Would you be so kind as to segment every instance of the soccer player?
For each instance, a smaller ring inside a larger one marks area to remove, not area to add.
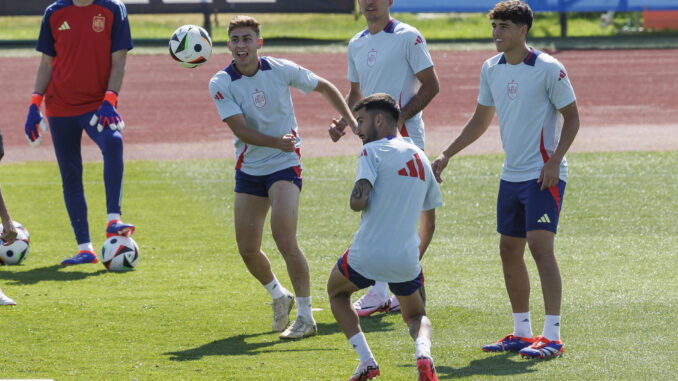
[[[123,139],[121,131],[125,125],[117,110],[117,100],[124,74],[127,51],[133,48],[126,8],[120,0],[59,0],[47,7],[44,14],[36,50],[42,53],[25,127],[25,133],[31,145],[38,145],[41,141],[40,130],[46,131],[46,127],[40,109],[44,96],[46,113],[61,176],[65,203],[78,246],[78,254],[61,262],[64,266],[99,262],[91,241],[87,216],[87,206],[82,179],[81,141],[83,130],[97,144],[103,155],[104,175],[108,220],[105,231],[106,237],[117,235],[131,235],[136,227],[121,221],[121,211],[123,168]]]
[[[368,28],[356,34],[350,41],[348,47],[348,78],[350,82],[350,90],[347,96],[347,102],[351,107],[364,96],[380,92],[387,93],[396,99],[401,109],[401,115],[397,123],[400,135],[408,137],[423,151],[425,147],[424,123],[422,119],[422,111],[439,91],[439,82],[425,40],[416,28],[391,18],[390,9],[394,0],[359,0],[360,9],[366,20]],[[360,316],[368,316],[376,312],[394,312],[400,309],[397,297],[390,297],[386,283],[378,282],[353,304]],[[419,231],[421,240],[420,255],[422,257],[432,237],[424,235],[431,230],[425,226],[420,226]],[[329,132],[337,134],[345,129],[345,121],[335,120]]]
[[[293,339],[315,335],[317,330],[311,307],[309,268],[305,257],[296,240],[299,198],[302,185],[300,154],[300,139],[290,94],[290,86],[307,93],[311,91],[319,92],[335,110],[355,128],[356,122],[340,93],[333,84],[291,61],[258,55],[258,50],[262,45],[259,22],[249,16],[238,16],[230,20],[228,45],[234,60],[210,80],[209,88],[220,117],[234,133],[236,150],[234,220],[238,249],[249,271],[264,287],[273,299],[273,330],[282,331],[280,338]],[[286,329],[289,313],[295,302],[294,295],[284,288],[273,273],[268,259],[261,249],[263,228],[269,208],[271,209],[271,229],[274,240],[287,265],[287,270],[296,295],[297,311],[296,321]]]
[[[442,181],[441,174],[452,157],[483,134],[490,124],[496,109],[502,142],[506,154],[498,193],[497,212],[497,229],[500,234],[500,250],[505,282],[513,313],[514,331],[495,343],[484,346],[482,350],[492,352],[517,351],[526,358],[544,358],[560,355],[564,348],[560,336],[560,321],[562,286],[560,270],[554,253],[554,240],[568,173],[565,155],[579,130],[579,117],[573,89],[564,66],[551,56],[527,46],[526,37],[534,19],[530,6],[520,1],[503,1],[487,14],[492,23],[493,39],[499,54],[485,61],[482,67],[478,102],[474,113],[459,135],[438,157],[432,165],[438,181]],[[524,257],[526,243],[536,263],[541,282],[546,314],[542,335],[532,338],[529,305],[530,284]]]
[[[15,241],[17,235],[17,231],[11,218],[1,191],[0,189],[0,219],[2,223],[3,230],[0,233],[0,239],[6,244],[10,244]],[[4,294],[0,288],[0,306],[9,305],[16,305],[15,301]],[[0,132],[0,160],[4,155],[4,148],[2,136]]]
[[[417,221],[420,215],[428,237],[433,235],[435,223],[435,208],[442,205],[442,196],[425,153],[414,145],[397,136],[400,113],[395,99],[387,94],[377,93],[360,100],[353,108],[358,122],[357,132],[364,143],[358,159],[356,181],[350,199],[351,210],[362,212],[360,225],[349,248],[340,258],[331,272],[327,287],[333,314],[342,330],[360,358],[360,363],[350,380],[368,380],[380,375],[380,370],[362,333],[357,312],[350,302],[351,294],[378,281],[387,282],[390,289],[400,300],[402,316],[415,342],[419,380],[437,380],[430,349],[432,325],[426,314],[423,297],[421,293],[424,279],[420,261],[420,236],[417,232]]]

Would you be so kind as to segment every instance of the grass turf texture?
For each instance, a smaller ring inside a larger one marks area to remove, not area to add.
[[[0,268],[0,287],[19,304],[15,307],[0,307],[3,328],[0,332],[0,376],[7,378],[182,380],[194,379],[253,380],[346,380],[357,364],[357,357],[332,318],[324,286],[330,269],[349,244],[360,220],[347,206],[355,169],[354,157],[306,159],[298,239],[310,262],[315,313],[320,336],[300,341],[282,342],[270,329],[272,315],[265,290],[248,273],[237,252],[232,225],[233,161],[127,162],[124,196],[125,221],[135,223],[142,257],[135,272],[107,273],[101,264],[61,268],[57,263],[75,253],[74,242],[63,203],[57,163],[2,164],[2,189],[13,217],[26,225],[31,234],[31,252],[23,265]],[[527,361],[514,354],[491,355],[478,348],[511,332],[511,319],[498,254],[498,236],[495,231],[495,201],[502,155],[464,156],[452,160],[442,187],[445,206],[438,210],[437,233],[424,259],[429,311],[434,327],[433,351],[440,379],[483,379],[505,376],[523,379],[663,379],[676,370],[674,349],[664,338],[677,329],[678,281],[673,272],[678,267],[675,169],[678,165],[678,152],[655,153],[593,153],[568,155],[571,169],[556,246],[564,281],[563,357],[550,361]],[[399,313],[360,320],[386,380],[402,380],[415,378],[414,347]],[[85,163],[85,181],[94,245],[102,245],[105,220],[101,163]],[[532,280],[533,330],[539,334],[543,320],[543,306],[535,264],[527,261]],[[262,246],[285,287],[292,288],[267,226]]]
[[[262,36],[266,39],[287,39],[291,38],[321,40],[347,41],[356,33],[366,27],[364,17],[350,14],[253,14],[262,24]],[[406,13],[394,13],[394,17],[418,28],[428,41],[458,39],[491,39],[490,23],[485,14],[475,13],[414,14]],[[131,14],[129,17],[133,39],[168,39],[177,27],[184,24],[203,25],[203,14],[157,15]],[[622,34],[622,28],[630,22],[635,23],[634,13],[617,13],[613,24],[605,28],[601,27],[600,13],[569,13],[568,18],[568,36],[575,37],[610,36]],[[2,16],[0,20],[0,40],[37,40],[42,16]],[[561,35],[558,13],[537,13],[533,27],[530,33],[530,38],[557,37]],[[214,41],[225,42],[228,38],[227,30],[229,20],[236,14],[221,14],[212,17],[212,37]],[[661,32],[645,32],[632,34],[661,35]],[[642,26],[642,15],[639,20]]]

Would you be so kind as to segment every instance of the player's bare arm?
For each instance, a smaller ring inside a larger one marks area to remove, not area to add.
[[[558,184],[560,168],[560,163],[574,140],[578,131],[580,124],[578,110],[576,101],[558,110],[563,116],[563,124],[559,143],[552,155],[543,167],[538,180],[541,184],[540,190],[549,188]]]
[[[327,101],[335,110],[339,112],[342,118],[346,124],[343,125],[337,121],[333,121],[329,131],[331,137],[334,142],[338,141],[340,137],[344,135],[343,129],[347,125],[351,126],[352,130],[355,130],[357,123],[349,107],[346,103],[338,89],[332,83],[321,77],[319,77],[317,87],[313,90],[322,94]]]
[[[44,94],[51,80],[53,64],[53,57],[50,56],[43,53],[41,59],[36,76],[36,78],[33,93]]]
[[[224,120],[235,135],[242,141],[249,144],[274,148],[279,149],[285,152],[292,152],[295,150],[296,138],[291,134],[287,134],[281,137],[270,136],[247,127],[245,119],[243,114],[237,114],[224,119]]]
[[[419,228],[418,232],[420,240],[419,251],[419,259],[421,260],[429,245],[431,241],[434,234],[435,228],[435,208],[430,210],[423,211],[420,215],[419,224]]]
[[[409,119],[424,109],[439,92],[440,88],[438,77],[433,66],[416,73],[416,76],[421,85],[416,93],[407,104],[402,106],[401,111],[401,115],[398,124],[399,127],[403,125],[404,121]]]
[[[368,201],[368,197],[370,192],[372,188],[372,184],[366,179],[361,179],[356,182],[351,195],[350,201],[350,205],[351,209],[355,211],[359,211],[363,210],[366,206]]]
[[[111,90],[119,93],[122,83],[125,72],[126,59],[127,55],[127,49],[123,49],[111,53],[111,69],[108,83],[107,90]]]
[[[482,136],[489,126],[491,122],[495,112],[494,106],[485,106],[478,103],[473,115],[466,124],[460,134],[438,157],[432,164],[432,168],[436,179],[440,184],[443,180],[441,174],[448,164],[450,158]]]

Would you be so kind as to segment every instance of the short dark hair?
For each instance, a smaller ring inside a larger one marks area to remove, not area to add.
[[[398,121],[400,114],[400,110],[395,99],[386,93],[376,93],[362,99],[355,104],[352,111],[356,112],[364,108],[367,112],[376,111],[381,111],[392,117],[394,121]]]
[[[257,36],[260,36],[260,24],[257,20],[252,17],[244,15],[239,15],[230,20],[228,30],[229,37],[232,30],[241,27],[250,27],[255,31]]]
[[[533,13],[529,5],[519,0],[511,0],[509,1],[504,1],[497,4],[488,14],[488,18],[491,20],[497,19],[502,20],[508,20],[518,25],[526,25],[529,32],[533,22]]]

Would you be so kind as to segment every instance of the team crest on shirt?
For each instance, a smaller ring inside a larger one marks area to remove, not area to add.
[[[98,33],[104,31],[105,27],[105,17],[104,17],[100,15],[98,16],[94,16],[93,19],[92,28],[94,31]]]
[[[516,99],[516,98],[518,94],[518,83],[513,80],[507,84],[507,93],[508,97],[512,100]]]
[[[377,57],[377,51],[374,49],[373,49],[369,51],[367,57],[367,63],[368,67],[372,67],[375,65]]]
[[[256,107],[261,108],[265,106],[266,104],[266,99],[265,94],[263,91],[256,89],[252,94],[252,98],[253,102]]]

